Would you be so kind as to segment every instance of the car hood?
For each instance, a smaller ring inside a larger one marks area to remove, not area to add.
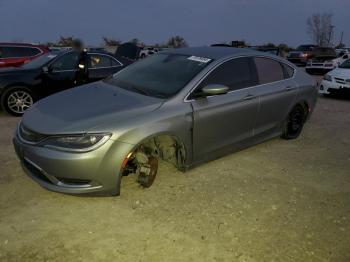
[[[156,109],[162,104],[163,100],[143,95],[122,89],[101,81],[85,85],[55,94],[39,101],[27,110],[22,118],[22,122],[25,127],[35,132],[48,135],[61,134],[72,134],[88,132],[92,130],[96,131],[96,127],[103,125],[113,127],[114,129],[124,121],[146,114]],[[111,132],[114,130],[103,130],[107,132]]]
[[[335,69],[328,73],[328,74],[332,76],[346,79],[350,79],[350,69],[342,68],[337,68]]]

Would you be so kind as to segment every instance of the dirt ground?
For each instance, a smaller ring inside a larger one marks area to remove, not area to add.
[[[186,173],[181,173],[168,164],[162,164],[154,185],[148,189],[139,189],[132,176],[124,178],[122,184],[122,193],[120,197],[82,197],[59,194],[43,189],[26,176],[20,167],[10,141],[18,119],[0,113],[0,261],[240,261],[254,262],[261,261],[323,261],[350,262],[350,100],[320,97],[315,112],[298,140],[285,141],[278,138],[205,164]]]

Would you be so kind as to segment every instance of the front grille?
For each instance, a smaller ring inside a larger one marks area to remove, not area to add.
[[[25,158],[23,161],[24,166],[32,175],[41,180],[48,183],[51,183],[51,181],[36,167],[28,161]]]
[[[65,184],[70,185],[85,185],[90,183],[92,181],[90,180],[76,179],[68,178],[56,177],[58,180]]]
[[[337,83],[344,84],[346,83],[345,79],[339,78],[335,78],[337,77],[334,78]]]
[[[20,138],[21,138],[25,141],[31,143],[37,143],[41,141],[46,138],[47,138],[47,136],[33,131],[27,128],[21,123],[18,130]]]

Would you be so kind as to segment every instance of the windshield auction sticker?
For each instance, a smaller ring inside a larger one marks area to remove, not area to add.
[[[211,59],[203,57],[191,56],[186,59],[188,59],[194,61],[203,63],[207,63],[211,61]]]

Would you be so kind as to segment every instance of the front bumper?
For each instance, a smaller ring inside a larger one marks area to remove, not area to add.
[[[57,192],[70,194],[93,193],[97,192],[115,195],[120,195],[121,166],[127,154],[132,150],[133,145],[121,142],[110,140],[96,150],[84,153],[75,153],[59,151],[39,146],[35,146],[24,143],[16,136],[13,140],[16,153],[26,174],[43,187],[49,190]]]
[[[321,94],[330,94],[331,92],[338,91],[350,91],[350,84],[341,84],[336,82],[332,82],[324,80],[323,80],[320,85],[319,92]]]

